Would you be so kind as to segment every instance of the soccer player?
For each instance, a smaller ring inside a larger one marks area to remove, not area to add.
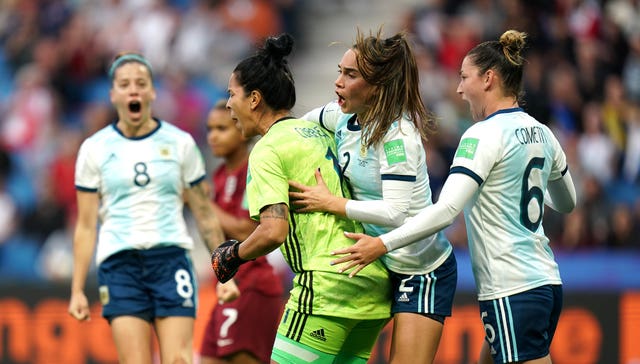
[[[219,303],[213,307],[205,332],[201,349],[201,364],[239,363],[248,364],[269,363],[271,353],[282,308],[282,284],[266,257],[260,257],[241,266],[234,278],[224,284],[218,282],[216,286]],[[213,201],[214,210],[228,239],[244,240],[258,224],[250,218],[246,205],[245,191],[250,141],[243,137],[241,131],[226,106],[226,98],[216,103],[209,113],[207,120],[207,140],[213,155],[224,159],[222,164],[217,168],[212,177],[214,192]]]
[[[346,254],[333,263],[346,263],[342,269],[365,265],[390,249],[396,249],[424,236],[431,235],[452,223],[456,215],[464,209],[473,272],[477,287],[480,311],[486,334],[479,363],[551,363],[549,351],[562,307],[562,280],[542,224],[544,203],[559,212],[568,213],[576,206],[576,193],[562,147],[549,128],[525,113],[519,105],[521,95],[524,60],[521,54],[526,42],[526,33],[508,29],[497,41],[484,42],[473,48],[463,59],[457,91],[468,103],[475,123],[461,137],[450,171],[437,203],[426,208],[397,229],[375,238],[361,234],[346,234],[358,241],[353,246],[337,250],[335,254]]]
[[[202,238],[212,251],[224,236],[206,193],[205,169],[202,157],[192,137],[168,122],[152,117],[151,105],[156,96],[150,63],[139,54],[124,53],[117,55],[109,70],[111,81],[110,99],[117,111],[118,120],[84,140],[77,157],[75,182],[78,199],[78,215],[74,238],[74,267],[68,311],[77,320],[88,320],[90,311],[84,288],[92,256],[97,243],[96,256],[100,299],[103,306],[102,316],[109,321],[120,363],[151,364],[152,327],[157,337],[162,362],[192,363],[193,359],[193,330],[197,299],[197,287],[189,252],[193,245],[183,217],[184,194],[195,219]]]
[[[228,85],[229,98],[227,104],[246,137],[262,135],[250,153],[247,189],[250,215],[260,223],[252,234],[242,242],[228,241],[215,250],[212,256],[212,266],[218,278],[223,282],[231,278],[241,263],[264,255],[279,247],[294,274],[293,287],[279,326],[271,358],[275,363],[366,363],[378,335],[390,317],[390,294],[388,273],[380,261],[373,262],[356,277],[351,278],[337,272],[329,264],[332,258],[330,251],[351,242],[344,235],[344,231],[362,231],[362,226],[352,220],[332,214],[320,213],[301,214],[289,209],[288,180],[296,180],[308,184],[315,180],[313,167],[324,171],[325,181],[331,193],[348,195],[335,155],[336,151],[333,136],[314,123],[294,118],[289,114],[296,98],[293,78],[285,58],[292,50],[293,38],[287,34],[266,39],[264,47],[255,54],[241,61],[231,74]]]
[[[389,231],[431,204],[432,200],[423,142],[435,127],[433,117],[424,107],[419,91],[418,69],[412,49],[404,33],[398,33],[389,38],[382,38],[380,29],[377,35],[365,37],[358,29],[356,44],[346,51],[338,66],[339,74],[335,82],[335,90],[339,100],[307,113],[303,118],[318,123],[335,134],[340,166],[352,191],[352,200],[331,194],[324,185],[321,175],[317,172],[318,186],[308,187],[294,181],[290,185],[300,192],[290,192],[296,211],[326,211],[363,222],[365,233],[376,236]],[[392,312],[394,319],[390,357],[390,363],[432,363],[436,353],[446,317],[451,315],[457,280],[457,266],[452,246],[441,232],[414,241],[380,256],[390,272],[393,293]]]

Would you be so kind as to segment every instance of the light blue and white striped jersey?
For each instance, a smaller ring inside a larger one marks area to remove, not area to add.
[[[412,190],[411,199],[407,213],[407,217],[413,216],[432,203],[432,198],[427,169],[425,152],[420,135],[410,120],[396,121],[378,145],[368,148],[363,148],[361,128],[356,122],[356,114],[344,114],[336,102],[332,102],[323,107],[312,110],[301,118],[320,123],[326,129],[334,133],[337,146],[339,163],[351,189],[354,200],[367,201],[383,200],[382,180],[391,180],[407,182],[405,187]],[[423,274],[433,271],[444,262],[452,250],[452,246],[442,232],[386,253],[381,259],[390,271],[406,274]],[[363,223],[365,232],[373,237],[393,230],[394,226],[382,226]]]
[[[157,120],[159,127],[144,137],[127,138],[117,129],[114,123],[97,132],[82,143],[76,163],[75,184],[77,190],[100,193],[100,204],[99,214],[100,224],[96,256],[98,264],[117,252],[127,249],[145,249],[161,246],[177,246],[190,250],[194,243],[188,233],[183,214],[183,190],[203,180],[206,176],[202,156],[191,135],[164,121]]]
[[[499,110],[483,121],[475,123],[462,135],[449,173],[463,173],[476,180],[479,186],[478,192],[465,207],[464,212],[473,271],[479,300],[489,300],[511,295],[546,284],[561,284],[559,270],[542,225],[544,197],[548,180],[560,179],[567,170],[566,157],[558,141],[548,127],[540,123],[519,108]]]

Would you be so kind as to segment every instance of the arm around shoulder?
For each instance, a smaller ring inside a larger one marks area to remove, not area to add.
[[[428,206],[419,213],[408,220],[400,227],[380,236],[387,250],[390,251],[403,247],[411,243],[436,233],[449,226],[463,209],[466,204],[478,190],[478,185],[476,181],[465,174],[454,173],[449,175],[440,193],[439,199],[435,204]]]

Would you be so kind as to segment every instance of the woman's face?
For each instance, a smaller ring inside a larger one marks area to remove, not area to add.
[[[155,100],[156,95],[151,76],[147,67],[140,63],[136,62],[128,62],[117,68],[115,71],[110,92],[110,99],[117,111],[120,121],[124,123],[126,127],[130,128],[139,129],[142,124],[151,119],[151,103]]]
[[[365,81],[357,67],[356,60],[356,54],[353,49],[349,49],[344,54],[338,66],[339,70],[339,75],[335,82],[336,92],[338,96],[338,103],[343,113],[361,114],[370,108],[370,100],[374,90],[374,86]]]
[[[231,118],[238,123],[244,137],[248,139],[259,134],[256,122],[253,117],[253,111],[251,101],[251,95],[247,96],[246,97],[244,88],[239,83],[235,73],[232,73],[228,83],[228,95],[229,95],[226,106],[231,110]]]
[[[469,57],[465,57],[462,63],[460,73],[460,82],[457,88],[457,93],[461,95],[462,99],[468,102],[470,107],[470,111],[474,120],[477,121],[484,120],[485,117],[484,112],[485,107],[484,106],[483,97],[485,86],[483,79],[485,75],[481,75],[477,66],[474,65]]]
[[[219,157],[225,157],[231,155],[239,148],[245,148],[245,141],[241,131],[234,120],[232,119],[228,110],[212,109],[209,113],[207,121],[207,141],[213,155]]]

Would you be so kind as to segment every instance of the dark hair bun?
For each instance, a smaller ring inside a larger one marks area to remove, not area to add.
[[[294,39],[289,33],[284,33],[276,37],[270,37],[266,39],[264,49],[265,55],[272,59],[278,63],[282,63],[283,59],[290,54],[293,48]]]

